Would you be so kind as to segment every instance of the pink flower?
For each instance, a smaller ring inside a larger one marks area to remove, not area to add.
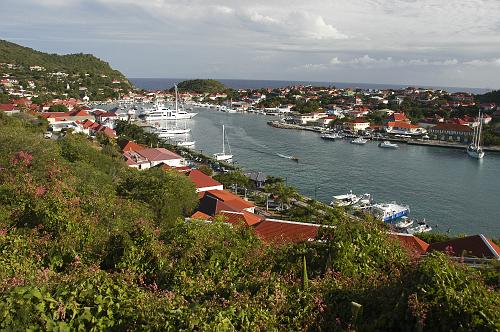
[[[40,187],[37,187],[35,191],[35,195],[36,197],[40,197],[44,195],[46,193],[46,189],[44,187],[38,186]]]
[[[25,151],[18,151],[11,160],[11,162],[13,165],[22,164],[25,166],[29,166],[30,165],[33,158],[33,156],[29,153]]]

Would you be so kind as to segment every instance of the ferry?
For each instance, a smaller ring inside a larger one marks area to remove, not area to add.
[[[400,147],[396,144],[392,143],[388,141],[385,141],[378,144],[378,146],[382,148],[385,148],[396,149]]]
[[[390,222],[397,219],[408,215],[410,211],[409,207],[397,204],[394,202],[390,203],[385,203],[375,204],[370,207],[370,211],[376,218],[380,219],[385,222]]]

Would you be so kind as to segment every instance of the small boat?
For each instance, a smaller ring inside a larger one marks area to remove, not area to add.
[[[360,203],[361,200],[366,199],[370,200],[370,194],[365,194],[361,196],[356,195],[352,193],[352,191],[351,190],[348,194],[340,195],[333,196],[333,199],[330,205],[333,206],[341,207],[346,206],[350,206],[355,204]]]
[[[343,138],[343,136],[342,136],[337,133],[325,133],[320,136],[322,139],[329,140],[333,140]]]
[[[474,134],[472,143],[467,147],[467,154],[471,157],[477,159],[481,159],[483,158],[485,154],[481,146],[481,138],[482,124],[483,122],[481,112],[479,112],[479,124],[475,127],[474,128]]]
[[[292,156],[290,159],[296,162],[300,161],[298,160],[300,159],[296,156]]]
[[[299,160],[300,159],[296,156],[290,156],[278,153],[277,154],[278,156],[282,158],[288,159],[298,162]]]
[[[378,146],[382,148],[385,148],[396,149],[400,147],[396,144],[392,143],[388,141],[384,141],[378,144]]]
[[[233,156],[231,153],[229,144],[228,142],[228,146],[230,154],[226,154],[225,149],[225,144],[227,140],[227,139],[225,136],[225,127],[223,124],[222,129],[222,152],[220,153],[215,153],[214,156],[217,161],[228,161],[232,160]]]
[[[362,138],[363,137],[359,137],[351,141],[352,144],[361,145],[363,145],[367,143],[367,140]]]
[[[395,227],[401,229],[405,229],[413,225],[413,220],[409,219],[407,216],[403,216],[399,221],[394,224]]]
[[[416,227],[410,228],[409,228],[406,230],[408,234],[412,234],[428,232],[432,230],[432,227],[425,222],[425,219],[424,221],[418,222]]]

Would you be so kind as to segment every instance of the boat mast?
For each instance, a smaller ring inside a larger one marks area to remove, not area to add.
[[[175,91],[175,109],[177,113],[178,110],[178,90],[177,85],[174,85]]]
[[[223,124],[222,129],[222,152],[224,156],[225,154],[225,147],[224,140],[225,132],[225,128]]]
[[[482,116],[480,111],[479,113],[479,125],[477,139],[477,146],[479,149],[480,145],[482,126]]]

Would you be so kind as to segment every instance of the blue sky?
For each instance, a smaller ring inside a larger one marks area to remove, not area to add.
[[[216,1],[198,0],[0,0],[0,38],[48,52],[64,53],[81,52],[94,54],[131,77],[194,77],[302,80],[500,88],[500,0],[318,0],[300,1],[292,0]]]

